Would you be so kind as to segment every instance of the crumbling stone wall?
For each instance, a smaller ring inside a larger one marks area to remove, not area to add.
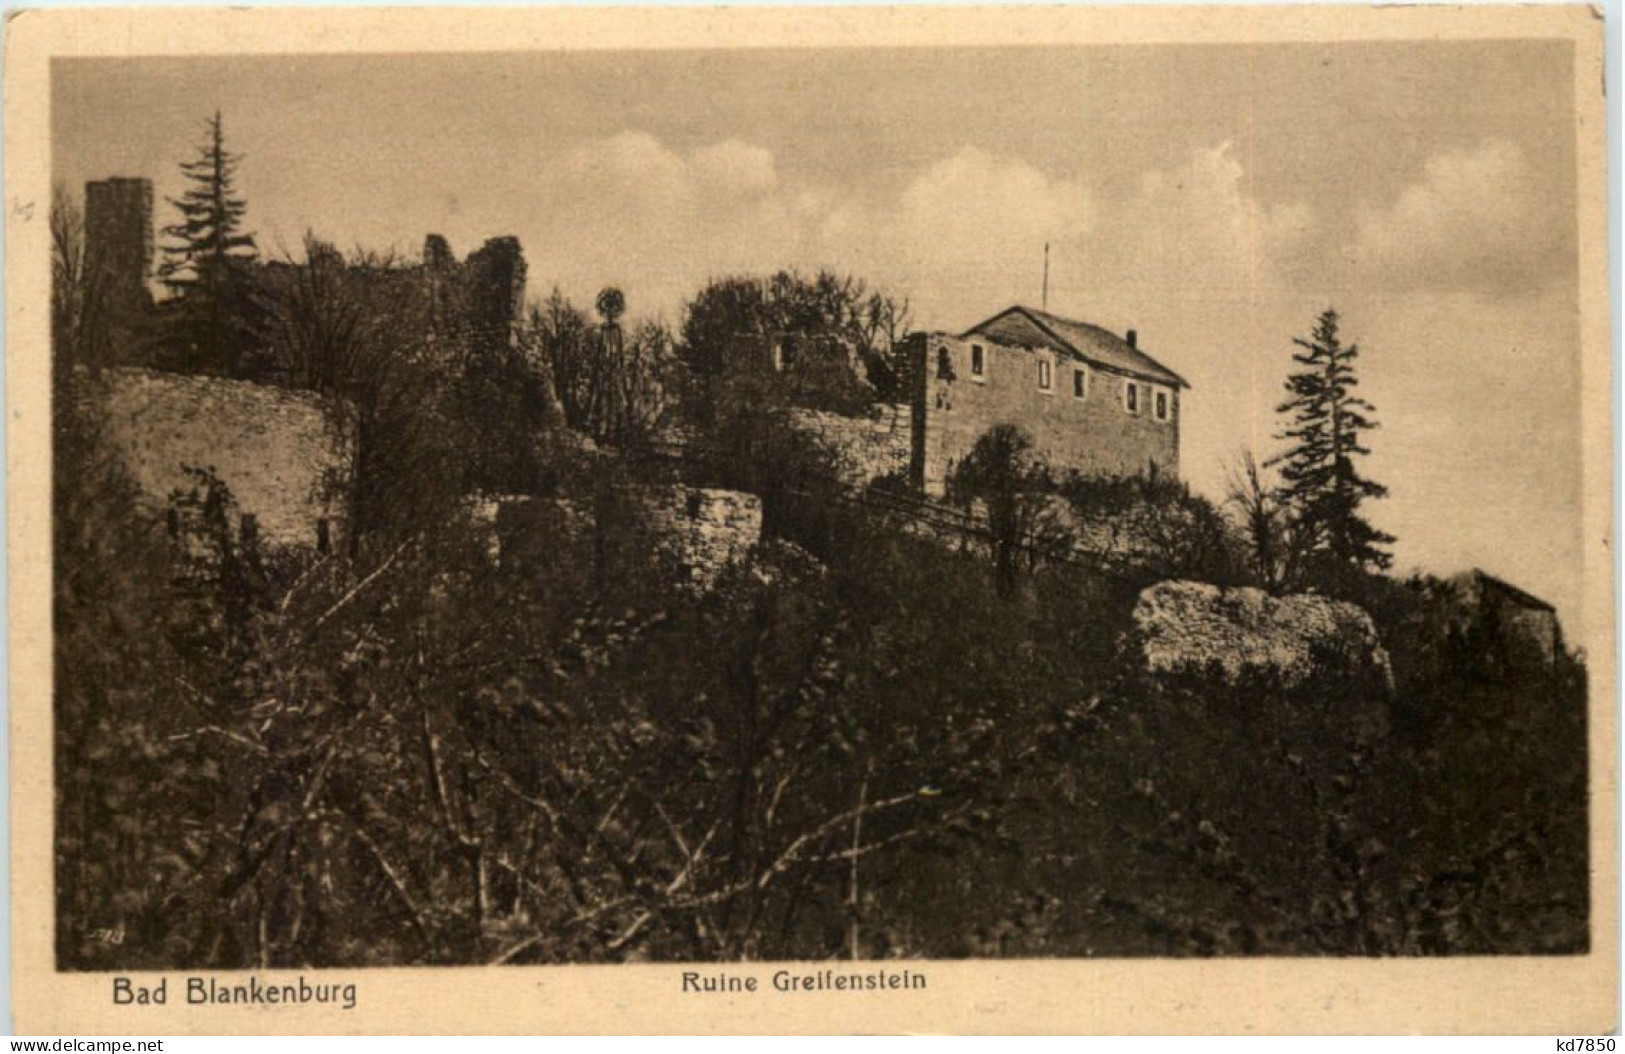
[[[631,488],[635,501],[636,531],[646,537],[658,563],[680,575],[683,585],[702,590],[711,588],[726,568],[744,560],[761,539],[762,505],[757,495],[734,491],[676,485]]]
[[[814,437],[839,455],[843,483],[856,487],[862,487],[879,478],[889,476],[906,477],[912,451],[912,424],[910,407],[905,404],[883,404],[875,408],[874,417],[854,417],[829,412],[798,408],[790,411],[788,417],[791,427],[804,434]]]
[[[469,322],[477,350],[505,349],[512,344],[515,323],[519,320],[523,304],[527,267],[519,241],[515,236],[488,239],[481,248],[470,254],[466,262],[468,292],[466,298]]]
[[[116,177],[85,184],[84,237],[85,268],[98,295],[85,303],[77,332],[70,335],[75,347],[55,349],[58,355],[72,354],[79,361],[109,364],[118,361],[119,350],[143,346],[145,322],[153,307],[152,286],[154,246],[153,219],[153,186],[149,179]]]
[[[1554,612],[1520,607],[1506,604],[1499,610],[1499,619],[1510,661],[1520,668],[1548,668],[1556,661],[1561,639],[1557,618]]]
[[[506,570],[524,574],[539,568],[564,563],[589,570],[595,554],[596,521],[590,505],[566,498],[511,494],[507,495],[480,495],[465,500],[466,519],[476,541],[485,548],[490,558]]]
[[[516,495],[479,497],[466,503],[467,520],[504,566],[520,573],[562,557],[576,563],[602,557],[606,552],[625,553],[649,563],[663,584],[702,592],[711,589],[727,569],[746,560],[761,540],[762,506],[757,495],[728,490],[662,484],[620,487],[596,501]],[[612,546],[593,544],[610,535],[620,544]]]
[[[165,512],[177,492],[191,492],[198,481],[186,471],[188,467],[209,470],[232,492],[239,517],[253,517],[248,529],[264,544],[286,547],[339,548],[348,537],[356,443],[354,416],[350,407],[312,393],[225,379],[130,368],[104,370],[93,397],[100,402],[108,438],[155,511]]]
[[[1548,603],[1477,569],[1452,577],[1449,582],[1454,602],[1453,622],[1457,632],[1470,637],[1475,634],[1491,638],[1507,663],[1515,669],[1528,670],[1550,668],[1562,648],[1562,635],[1556,612]]]
[[[1393,682],[1388,658],[1369,615],[1356,605],[1309,593],[1276,598],[1252,587],[1227,588],[1194,581],[1163,581],[1140,592],[1132,617],[1147,668],[1154,672],[1217,668],[1232,682],[1249,669],[1272,671],[1288,686],[1300,684],[1312,675],[1371,676],[1390,686]]]
[[[1127,564],[1153,566],[1167,554],[1159,546],[1155,511],[1143,505],[1099,514],[1081,514],[1071,503],[1055,498],[1050,504],[1057,522],[1072,535],[1074,546],[1079,552],[1118,559]]]
[[[370,274],[375,282],[409,284],[416,292],[402,298],[401,308],[409,314],[410,324],[423,324],[429,337],[449,350],[495,351],[510,348],[523,310],[527,266],[519,239],[511,236],[493,237],[459,263],[444,236],[428,234],[422,264],[372,267]],[[102,272],[107,286],[106,312],[115,327],[132,328],[154,306],[148,284],[154,271],[153,185],[147,178],[115,177],[85,184],[85,236],[87,259]],[[273,289],[285,284],[298,265],[266,260],[258,271]]]

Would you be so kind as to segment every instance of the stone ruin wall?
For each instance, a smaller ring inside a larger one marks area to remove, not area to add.
[[[611,495],[607,507],[623,519],[624,540],[632,542],[635,550],[650,557],[663,580],[679,588],[704,592],[713,587],[728,568],[746,561],[761,540],[762,508],[759,497],[743,492],[678,485],[643,485],[620,488]],[[513,496],[483,496],[464,503],[466,512],[490,554],[507,568],[523,569],[542,551],[555,558],[592,559],[593,547],[587,545],[599,537],[598,512],[586,503],[566,499]]]
[[[1522,668],[1538,668],[1549,667],[1555,662],[1561,646],[1561,639],[1556,615],[1549,611],[1525,608],[1510,604],[1502,605],[1499,614],[1505,642],[1511,661]]]
[[[985,513],[978,503],[966,509],[948,503],[940,496],[862,493],[869,484],[888,477],[907,482],[913,453],[913,415],[908,404],[881,404],[873,417],[855,417],[803,408],[790,408],[786,419],[794,430],[820,441],[837,454],[842,483],[854,491],[852,498],[891,518],[898,528],[956,550],[990,553]],[[1051,498],[1051,518],[1075,537],[1074,552],[1091,562],[1126,567],[1155,566],[1162,556],[1169,518],[1183,516],[1142,500],[1116,510],[1077,510],[1059,497]],[[669,423],[659,436],[663,447],[702,462],[709,454],[695,429]]]
[[[839,455],[841,482],[857,491],[884,477],[895,477],[918,485],[918,478],[910,479],[910,471],[919,469],[915,432],[919,416],[909,404],[887,404],[877,407],[876,416],[867,418],[799,408],[790,410],[787,419],[797,431],[820,440]],[[1058,498],[1052,503],[1055,520],[1074,535],[1077,553],[1128,564],[1155,564],[1160,557],[1166,525],[1160,521],[1170,514],[1143,501],[1117,511],[1077,511]],[[915,533],[936,538],[956,548],[986,546],[984,517],[978,509],[963,510],[944,506],[941,485],[923,495],[927,503],[918,510]],[[935,415],[930,424],[940,427],[942,415]],[[1159,425],[1171,437],[1175,431]]]
[[[687,578],[683,585],[700,590],[711,589],[726,568],[744,561],[761,539],[762,504],[756,495],[735,491],[679,486],[635,488],[635,532],[646,537],[660,564]]]
[[[1508,661],[1518,670],[1551,668],[1562,648],[1562,633],[1556,613],[1544,607],[1536,607],[1521,603],[1492,581],[1487,581],[1477,572],[1466,572],[1449,579],[1454,604],[1453,619],[1456,633],[1466,633],[1477,628],[1488,628],[1494,634]]]
[[[336,550],[347,539],[356,448],[354,417],[345,407],[312,393],[224,379],[131,368],[105,370],[92,397],[101,401],[108,438],[155,513],[166,510],[175,492],[192,492],[198,484],[186,467],[211,470],[230,490],[240,515],[253,515],[260,540],[277,546],[317,548],[321,522],[326,520],[328,544]]]
[[[518,239],[510,236],[487,239],[481,248],[471,253],[463,265],[467,289],[465,300],[469,324],[474,336],[477,350],[503,349],[512,345],[515,325],[522,316],[527,268],[523,252]]]
[[[789,411],[788,420],[791,427],[802,434],[818,439],[839,455],[841,482],[859,489],[878,479],[890,476],[906,480],[912,454],[912,412],[908,404],[883,404],[876,407],[874,417],[852,417],[829,412],[798,408]]]

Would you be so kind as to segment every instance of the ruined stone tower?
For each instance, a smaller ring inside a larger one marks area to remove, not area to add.
[[[152,298],[147,284],[153,273],[154,238],[153,231],[153,188],[150,179],[115,177],[87,183],[85,189],[85,245],[87,264],[102,277],[106,308],[113,319],[123,321],[134,319],[151,306]]]
[[[505,349],[512,346],[516,325],[521,316],[526,276],[526,266],[519,240],[511,236],[488,239],[482,248],[470,254],[467,261],[469,281],[468,315],[476,350]]]

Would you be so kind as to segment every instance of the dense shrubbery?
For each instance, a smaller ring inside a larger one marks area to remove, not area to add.
[[[997,573],[1008,589],[1022,573],[1078,557],[1144,583],[1169,578],[1187,578],[1223,584],[1252,584],[1242,541],[1220,510],[1179,481],[1154,476],[1098,477],[1059,471],[1037,454],[1031,436],[1019,426],[1001,423],[982,435],[967,456],[954,466],[947,479],[947,499],[976,513],[984,527]]]
[[[1170,482],[1057,480],[1030,463],[1013,435],[956,478],[956,497],[983,505],[1015,547],[1039,520],[1075,532],[1130,518],[1136,524],[1132,572],[960,550],[904,531],[840,490],[837,455],[783,424],[780,380],[717,368],[705,375],[699,461],[676,467],[547,442],[546,362],[513,354],[446,355],[388,281],[369,280],[314,242],[305,269],[282,271],[263,335],[278,379],[346,398],[362,417],[356,544],[324,557],[257,552],[228,531],[230,494],[201,472],[174,545],[103,450],[65,370],[57,370],[54,494],[57,950],[65,969],[860,956],[1567,953],[1587,946],[1584,668],[1570,657],[1536,674],[1494,660],[1494,642],[1446,633],[1440,584],[1357,575],[1339,585],[1371,612],[1394,661],[1395,690],[1338,681],[1304,686],[1143,675],[1125,633],[1137,588],[1153,576],[1246,580],[1235,545],[1215,507]],[[672,588],[616,506],[630,482],[672,474],[761,496],[766,537],[756,557],[703,597]],[[733,333],[732,297],[796,313],[771,320],[873,338],[852,287],[789,282],[772,297],[752,283],[719,286],[686,347]],[[456,511],[473,489],[530,493],[595,511],[596,533],[555,532],[493,564],[479,528]]]
[[[1584,673],[1570,663],[1546,678],[1486,680],[1408,630],[1427,616],[1428,591],[1386,586],[1376,610],[1401,675],[1393,697],[1334,683],[1299,689],[1140,677],[1118,649],[1134,587],[1063,566],[1046,566],[1005,590],[988,561],[872,525],[859,510],[832,511],[808,543],[819,561],[776,539],[707,598],[678,595],[645,572],[634,544],[539,550],[520,575],[492,566],[468,530],[451,527],[313,566],[269,567],[195,519],[217,556],[207,577],[177,591],[157,526],[128,515],[114,470],[58,481],[59,954],[72,968],[912,955],[1392,954],[1577,950],[1585,946]],[[792,537],[804,524],[791,514],[772,533]],[[124,932],[118,946],[91,939],[98,928]]]
[[[708,416],[713,383],[740,372],[759,372],[771,356],[775,367],[771,381],[780,396],[798,406],[857,414],[874,401],[890,402],[905,396],[908,368],[898,347],[910,329],[909,304],[878,290],[871,291],[862,280],[825,270],[811,277],[784,270],[767,277],[733,276],[713,280],[688,303],[676,349],[694,376],[693,409],[702,417]]]

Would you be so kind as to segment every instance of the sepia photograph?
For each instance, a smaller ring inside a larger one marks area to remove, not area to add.
[[[659,964],[666,996],[927,990],[941,964],[1173,960],[1584,960],[1614,943],[1613,841],[1599,860],[1595,792],[1617,763],[1595,715],[1611,704],[1613,609],[1596,507],[1610,504],[1605,294],[1583,198],[1602,189],[1585,122],[1596,47],[1574,10],[1548,10],[1557,32],[1113,40],[1074,31],[890,43],[828,32],[801,42],[551,45],[260,48],[50,55],[35,112],[48,144],[23,250],[48,254],[48,345],[26,351],[41,378],[39,469],[42,668],[32,715],[49,746],[32,802],[50,838],[35,908],[54,974],[82,975],[107,1005],[356,1007],[358,969]]]

